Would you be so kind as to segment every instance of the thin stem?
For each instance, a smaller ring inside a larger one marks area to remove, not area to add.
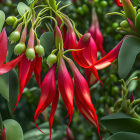
[[[57,10],[60,11],[65,8],[71,5],[72,3],[68,4],[64,6],[62,6],[62,7]]]
[[[108,13],[105,15],[118,15],[123,17],[126,18],[126,16],[124,14],[116,12],[111,12],[113,13]]]

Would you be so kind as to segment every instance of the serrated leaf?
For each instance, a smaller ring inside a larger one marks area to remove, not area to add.
[[[44,48],[46,55],[49,55],[53,49],[55,49],[54,45],[55,47],[55,42],[54,33],[52,32],[47,32],[43,34],[42,34],[40,38],[40,43]]]
[[[114,134],[115,133],[122,131],[127,132],[131,132],[135,133],[140,134],[140,120],[136,119],[137,118],[132,118],[132,117],[126,114],[122,113],[113,113],[113,114],[103,117],[99,122],[107,129],[112,133]]]
[[[9,74],[9,102],[7,102],[8,106],[8,108],[11,114],[12,114],[13,111],[17,101],[18,97],[19,89],[19,85],[18,76],[15,70],[14,69],[10,71]]]
[[[5,74],[0,75],[0,92],[3,97],[8,101],[9,101],[9,73],[5,73]]]
[[[6,132],[7,140],[23,140],[23,134],[22,129],[18,122],[14,120],[10,119],[3,121],[3,124],[6,130]]]
[[[124,79],[127,76],[131,69],[133,65],[137,55],[140,51],[140,39],[136,37],[131,37],[133,36],[125,38],[120,49],[120,51],[118,57],[118,72],[120,77]]]
[[[30,11],[30,7],[29,7],[25,4],[22,2],[21,2],[17,5],[17,9],[20,15],[23,16],[29,9]]]
[[[140,135],[135,133],[125,132],[120,132],[116,133],[105,140],[140,140]]]
[[[5,16],[4,12],[0,10],[0,33],[1,33],[5,20]]]

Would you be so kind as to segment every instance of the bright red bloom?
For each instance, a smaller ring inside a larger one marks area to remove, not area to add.
[[[97,50],[101,52],[103,57],[104,55],[105,57],[105,52],[103,48],[103,36],[100,30],[97,16],[95,9],[93,9],[92,16],[92,23],[90,27],[88,32],[90,33],[94,40],[96,44]]]
[[[92,124],[96,127],[97,127],[99,135],[100,137],[99,125],[98,120],[95,109],[92,103],[89,89],[88,85],[85,79],[79,71],[71,59],[67,58],[66,60],[67,60],[72,70],[74,79],[75,91],[75,97],[77,106],[82,115]]]
[[[7,140],[6,133],[6,129],[4,128],[1,136],[1,140]]]
[[[7,51],[7,35],[5,29],[3,29],[3,30],[0,34],[0,59],[1,57],[0,62],[0,75],[6,73],[11,70],[19,63],[22,58],[23,55],[21,55],[15,59],[5,64],[4,63],[6,59]]]
[[[65,63],[62,57],[60,57],[59,62],[58,78],[58,88],[61,94],[63,101],[65,105],[68,110],[69,120],[69,125],[70,123],[71,122],[74,110],[73,109],[73,105],[74,91],[73,82],[71,77],[65,65]]]
[[[123,5],[121,1],[119,0],[115,0],[116,5],[120,7],[123,7]]]
[[[50,69],[44,79],[41,86],[41,95],[39,103],[35,113],[34,119],[36,127],[42,132],[38,127],[36,123],[36,121],[40,113],[50,105],[54,100],[58,100],[58,98],[58,95],[56,95],[56,91],[55,76],[55,63]],[[51,128],[53,120],[54,113],[56,109],[57,104],[55,103],[57,102],[54,102],[52,108],[50,122],[50,131],[51,129]],[[47,86],[47,90],[46,88]],[[56,96],[57,96],[57,97],[54,97]]]
[[[36,56],[34,60],[32,61],[27,59],[26,55],[24,53],[22,54],[23,56],[18,66],[19,74],[19,93],[16,105],[14,109],[14,111],[22,95],[22,93],[25,87],[29,81],[32,75],[33,72],[33,70],[38,84],[41,88],[41,82],[40,75],[42,64],[42,57],[38,57],[38,55],[36,52],[35,56]],[[29,48],[29,47],[34,49],[34,32],[32,28],[30,31],[30,36],[28,42],[27,48]]]

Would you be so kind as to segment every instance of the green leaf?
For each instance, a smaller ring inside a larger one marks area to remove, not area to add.
[[[113,114],[103,117],[100,121],[101,124],[112,133],[116,133],[121,131],[128,132],[132,132],[140,134],[140,120],[136,119],[137,118],[132,118],[132,117],[126,114],[122,113],[113,113]]]
[[[55,49],[54,45],[55,47],[55,42],[54,33],[52,32],[47,32],[43,34],[42,34],[40,38],[40,43],[44,48],[46,55],[49,55],[53,49]]]
[[[23,134],[22,129],[18,122],[14,120],[10,119],[3,121],[3,124],[6,130],[6,132],[7,140],[23,140]]]
[[[29,9],[30,11],[30,7],[29,7],[25,4],[22,2],[21,2],[17,5],[17,9],[20,15],[23,16]]]
[[[8,101],[9,101],[9,73],[5,73],[5,74],[0,75],[0,92],[4,98]]]
[[[14,69],[10,71],[9,74],[9,102],[7,102],[8,104],[8,108],[11,114],[12,114],[12,113],[14,109],[18,98],[19,90],[19,85],[18,76],[15,70]]]
[[[105,140],[140,140],[140,135],[135,133],[125,132],[120,132],[116,133]]]
[[[140,4],[140,0],[130,0],[134,7],[135,6],[139,6]]]
[[[4,12],[0,10],[0,33],[1,33],[5,20],[5,16]]]
[[[120,49],[119,55],[118,58],[118,72],[120,77],[124,79],[127,76],[131,69],[133,65],[136,58],[136,56],[140,51],[140,39],[135,37],[129,37],[125,38]]]

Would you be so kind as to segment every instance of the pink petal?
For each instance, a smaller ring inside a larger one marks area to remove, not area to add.
[[[40,113],[50,105],[54,100],[56,94],[56,90],[55,77],[55,63],[50,69],[44,79],[41,86],[41,95],[39,103],[35,113],[34,120],[36,127],[43,133],[39,128],[36,123],[36,121]]]
[[[58,77],[58,88],[61,94],[63,101],[65,105],[68,110],[69,120],[69,125],[70,123],[71,122],[74,110],[73,109],[73,104],[74,92],[74,88],[72,79],[67,69],[64,61],[62,57],[60,57],[59,62]]]
[[[55,97],[53,101],[50,115],[49,119],[49,123],[50,135],[50,140],[51,138],[51,131],[53,123],[54,115],[55,115],[55,111],[56,111],[59,98],[59,92],[57,90]]]
[[[5,29],[5,27],[0,34],[0,69],[1,67],[4,63],[6,59],[7,51],[7,35]]]

